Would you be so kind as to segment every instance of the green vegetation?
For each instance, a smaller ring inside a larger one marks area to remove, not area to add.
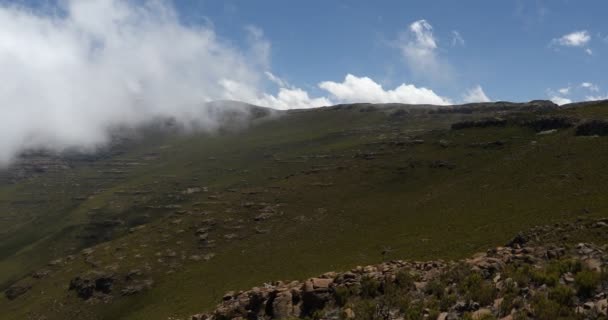
[[[355,107],[289,112],[275,119],[256,122],[244,131],[209,134],[177,134],[155,133],[122,147],[121,151],[90,162],[79,163],[69,170],[44,173],[0,188],[0,285],[3,289],[19,280],[34,283],[32,290],[12,301],[0,297],[0,319],[20,319],[43,314],[49,319],[79,318],[84,319],[154,319],[181,318],[210,308],[218,302],[226,291],[246,288],[276,279],[299,279],[331,270],[343,270],[388,259],[462,258],[474,252],[505,243],[516,232],[534,225],[570,220],[578,216],[601,217],[608,209],[604,178],[607,174],[608,138],[576,137],[572,127],[547,135],[539,135],[531,128],[510,123],[505,126],[448,130],[453,122],[499,115],[491,111],[470,114],[413,112],[409,115],[396,117],[393,109]],[[111,270],[123,278],[130,270],[139,269],[155,282],[151,289],[129,296],[116,295],[111,303],[86,304],[66,289],[71,279],[92,269]],[[508,115],[512,117],[535,117],[539,115],[560,115],[582,118],[608,118],[607,106],[591,106],[576,109]],[[440,289],[441,283],[428,285],[437,294],[436,306],[408,306],[412,319],[425,307],[439,312],[455,296]],[[490,300],[494,293],[469,275],[462,275],[460,284],[478,299]],[[555,275],[562,269],[536,274],[529,279],[558,289]],[[579,276],[579,295],[589,294],[596,278]],[[209,225],[212,219],[215,223],[208,235],[212,243],[202,244],[195,230]],[[537,303],[554,316],[553,302],[565,298],[558,293]],[[30,272],[49,269],[49,277],[33,280]],[[572,242],[599,236],[591,233],[572,236]],[[204,186],[209,190],[188,194],[185,189]],[[93,246],[93,253],[85,257],[79,250]],[[48,261],[63,258],[59,266],[47,266]],[[403,278],[403,286],[411,286],[413,279]],[[376,289],[370,283],[369,296],[373,298]],[[189,259],[214,254],[211,259]],[[269,217],[259,217],[267,207]],[[64,258],[73,253],[74,261]]]

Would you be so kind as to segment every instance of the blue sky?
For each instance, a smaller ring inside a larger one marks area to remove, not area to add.
[[[368,100],[372,102],[449,103],[490,100],[524,101],[534,99],[553,99],[559,103],[608,97],[608,83],[603,76],[608,67],[608,22],[603,16],[608,10],[606,1],[542,0],[490,1],[343,1],[290,1],[268,0],[252,1],[166,0],[161,11],[174,11],[182,28],[211,30],[218,42],[248,59],[259,62],[247,62],[260,78],[255,83],[232,79],[230,93],[218,95],[279,108],[302,107]],[[0,0],[8,6],[18,3],[50,17],[60,12],[69,18],[77,0],[17,1]],[[155,1],[90,0],[89,3],[105,3],[107,8],[95,14],[108,16],[128,2],[132,10]],[[408,90],[396,89],[403,84],[412,86]],[[353,75],[347,85],[346,75]],[[433,92],[420,92],[423,87]],[[383,86],[368,90],[368,86]],[[281,81],[272,81],[269,76]],[[408,98],[417,94],[419,98]]]
[[[317,82],[328,80],[339,81],[348,73],[360,76],[367,76],[388,87],[395,86],[403,82],[428,87],[450,97],[457,97],[467,88],[480,84],[491,99],[520,100],[548,98],[560,89],[571,87],[569,94],[560,96],[574,100],[581,100],[588,96],[606,95],[608,87],[605,74],[608,69],[608,21],[604,18],[608,9],[608,3],[603,1],[520,1],[271,1],[178,1],[180,12],[184,12],[184,18],[195,23],[208,19],[213,23],[218,34],[234,41],[243,41],[243,26],[258,25],[272,45],[272,72],[292,83],[318,94]],[[430,23],[437,46],[437,57],[445,63],[452,73],[448,79],[439,79],[412,70],[395,44],[412,23],[422,19]],[[571,33],[585,31],[591,40],[579,46],[561,45],[554,40]],[[580,83],[594,83],[600,91],[581,90]],[[454,41],[454,31],[459,33],[464,42]]]

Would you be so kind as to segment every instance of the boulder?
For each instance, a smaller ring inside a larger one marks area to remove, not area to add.
[[[106,294],[110,294],[112,289],[113,282],[115,281],[114,275],[112,274],[100,272],[92,272],[88,274],[83,276],[79,276],[71,280],[69,286],[69,290],[74,290],[79,297],[86,300],[90,298],[96,293]]]
[[[272,302],[272,314],[273,318],[278,319],[283,319],[291,317],[293,314],[292,295],[290,291],[281,291],[276,294],[276,296]]]
[[[31,289],[31,285],[27,284],[23,285],[14,285],[5,290],[4,293],[7,299],[12,300],[16,299],[18,297],[24,294]]]

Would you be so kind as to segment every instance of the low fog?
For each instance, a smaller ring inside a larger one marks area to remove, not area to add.
[[[309,108],[341,103],[362,102],[452,105],[454,100],[438,94],[430,89],[404,83],[388,89],[369,77],[346,74],[343,81],[321,81],[316,86],[327,95],[315,97],[270,72],[270,43],[260,28],[245,24],[242,30],[245,41],[239,46],[218,36],[210,23],[183,24],[170,2],[162,0],[125,1],[121,0],[59,0],[57,6],[34,10],[20,5],[0,4],[0,163],[0,167],[9,164],[22,151],[33,149],[61,151],[67,148],[85,151],[93,151],[107,143],[113,128],[134,128],[153,120],[168,118],[175,119],[179,124],[203,130],[215,130],[224,117],[216,111],[206,112],[202,106],[209,101],[236,100],[277,109]],[[411,50],[425,53],[408,59],[435,59],[437,46],[429,23],[422,20],[413,23],[403,39]],[[478,85],[463,95],[462,102],[491,101]],[[270,94],[263,90],[270,82],[277,88],[276,94]],[[415,27],[423,23],[425,28]]]
[[[192,123],[203,129],[212,129],[217,126],[216,120],[199,110],[203,102],[221,99],[240,99],[228,84],[239,83],[247,95],[255,91],[267,59],[266,45],[258,32],[252,28],[249,47],[237,48],[218,38],[211,26],[186,26],[180,22],[174,9],[162,1],[147,1],[145,6],[134,7],[126,1],[84,1],[60,1],[60,7],[53,12],[36,12],[20,6],[0,5],[0,115],[2,122],[0,129],[0,165],[7,165],[21,150],[43,148],[57,150],[71,147],[90,151],[107,142],[109,128],[119,126],[134,127],[156,118],[167,116]]]

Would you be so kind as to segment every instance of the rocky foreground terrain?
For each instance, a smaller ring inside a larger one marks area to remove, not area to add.
[[[608,275],[607,271],[608,247],[589,243],[572,243],[577,234],[593,233],[602,238],[608,230],[608,220],[579,219],[575,222],[535,227],[527,232],[519,234],[504,246],[494,248],[460,261],[408,261],[394,260],[375,265],[357,267],[345,272],[330,272],[302,281],[275,281],[246,291],[228,292],[212,313],[192,315],[192,320],[227,319],[280,319],[297,318],[320,319],[513,319],[606,319],[608,312]]]

